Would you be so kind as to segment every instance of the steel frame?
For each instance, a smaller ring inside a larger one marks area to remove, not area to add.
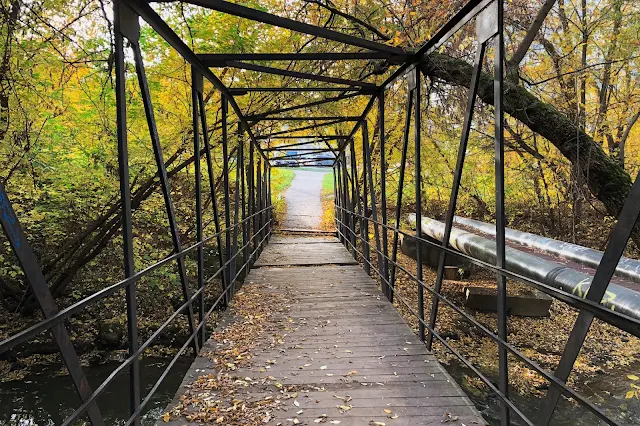
[[[114,25],[118,162],[122,223],[123,279],[59,311],[41,269],[4,188],[0,184],[0,222],[34,296],[44,313],[44,320],[0,342],[0,355],[45,331],[50,331],[82,403],[62,424],[67,426],[86,416],[93,426],[105,424],[96,401],[118,374],[127,371],[129,375],[129,417],[125,424],[140,425],[140,415],[179,357],[191,347],[196,355],[207,339],[206,320],[213,311],[231,302],[240,275],[251,267],[272,233],[271,160],[302,157],[300,164],[313,164],[317,159],[303,157],[310,154],[332,152],[335,158],[333,165],[335,216],[338,238],[364,266],[367,273],[377,275],[387,300],[404,304],[418,319],[420,336],[430,350],[435,339],[475,373],[501,401],[501,425],[509,425],[514,414],[523,424],[534,425],[509,399],[508,353],[531,368],[551,383],[543,412],[535,423],[549,426],[561,395],[573,398],[606,424],[618,424],[601,409],[565,384],[595,317],[640,338],[640,322],[599,305],[640,214],[640,175],[635,179],[585,299],[505,270],[504,110],[504,13],[502,0],[470,0],[424,45],[412,53],[393,47],[220,0],[191,0],[187,3],[368,50],[337,53],[195,54],[144,0],[114,0]],[[436,244],[422,237],[421,104],[420,63],[474,17],[478,44],[441,244]],[[182,247],[140,44],[140,17],[191,65],[191,89],[194,166],[196,244]],[[449,245],[483,62],[490,43],[494,44],[494,140],[497,256],[493,265],[458,252]],[[135,271],[125,81],[125,39],[130,45],[172,240],[172,254],[140,271]],[[548,372],[507,341],[506,278],[520,281],[580,310],[556,371]],[[90,388],[64,322],[73,315],[124,288],[125,292],[129,355],[94,391]],[[495,333],[441,294],[446,256],[457,256],[496,274],[498,327]],[[136,292],[139,279],[174,261],[181,285],[184,303],[144,342],[138,342]],[[438,308],[441,301],[498,345],[498,385],[455,350],[437,331]],[[407,78],[408,90],[394,222],[389,225],[387,215],[385,131],[385,90],[403,78]],[[252,64],[241,61],[316,61],[321,60],[383,60],[400,66],[381,85]],[[182,313],[187,313],[190,335],[145,398],[141,399],[139,357],[168,326]],[[227,88],[208,67],[235,67],[282,76],[344,85],[348,87],[263,87]],[[257,92],[343,92],[335,97],[251,115],[245,116],[233,96]],[[222,115],[222,213],[217,205],[220,197],[214,171],[203,87],[205,78],[220,92]],[[418,260],[424,243],[441,251],[434,286],[425,284],[420,261],[414,274],[397,262],[399,236],[416,238]],[[412,115],[413,119],[416,228],[414,236],[400,228]],[[275,116],[280,114],[360,96],[372,96],[359,116]],[[349,134],[313,135],[314,141],[261,148],[261,139],[301,139],[307,136],[285,135],[348,122],[356,122]],[[377,198],[372,145],[369,140],[367,117],[376,104],[378,109],[380,203]],[[201,160],[205,160],[215,233],[204,236]],[[328,121],[256,136],[251,127],[262,121]],[[396,293],[395,283],[398,269],[416,283],[418,292],[417,310]],[[204,262],[204,247],[215,244],[219,266],[208,278]],[[221,295],[205,313],[205,289],[215,279],[221,280]],[[318,142],[326,143],[327,149],[299,148],[302,153],[269,158],[267,153]],[[230,149],[228,125],[229,105],[239,120],[235,148]],[[197,281],[190,284],[186,273],[185,256],[195,252],[197,263]],[[362,156],[359,165],[354,136],[361,130]],[[424,290],[432,297],[428,320],[424,314]],[[370,242],[369,229],[373,225],[375,243]],[[388,233],[392,234],[391,255],[388,249]],[[341,141],[337,149],[329,145],[332,140]],[[231,195],[232,165],[236,168]],[[375,249],[375,266],[370,252]]]
[[[322,52],[316,53],[267,53],[213,54],[202,53],[198,55],[199,59],[207,66],[212,67],[224,67],[230,61],[326,61],[349,60],[385,60],[391,63],[400,64],[409,57],[406,54],[398,55],[377,51],[366,51],[364,52],[332,52],[326,53]]]

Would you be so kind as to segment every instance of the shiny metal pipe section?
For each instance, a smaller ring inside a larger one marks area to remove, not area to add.
[[[505,231],[507,240],[539,251],[543,253],[559,257],[596,269],[602,258],[603,252],[582,246],[545,237],[529,233],[506,228]],[[615,272],[615,275],[640,284],[640,261],[638,260],[622,257],[619,262]],[[455,216],[454,222],[459,224],[493,236],[495,235],[495,225],[463,217]]]
[[[512,272],[546,284],[581,297],[585,297],[594,276],[568,267],[563,264],[545,259],[507,246],[505,268]],[[450,247],[474,258],[488,263],[495,264],[496,256],[496,244],[493,240],[453,227],[449,241]],[[601,302],[603,306],[640,320],[640,293],[615,284],[609,284],[607,291]],[[442,241],[445,226],[442,222],[428,218],[422,218],[422,233],[438,240]],[[410,214],[407,221],[415,227],[415,214]]]

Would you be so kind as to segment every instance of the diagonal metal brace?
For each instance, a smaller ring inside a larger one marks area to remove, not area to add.
[[[50,318],[59,312],[41,269],[5,191],[4,187],[0,183],[0,222],[5,233],[17,258],[34,295],[38,302],[45,318]],[[52,336],[59,348],[61,356],[68,370],[78,394],[83,402],[87,401],[92,394],[91,388],[82,369],[81,364],[64,323],[60,322],[51,327]],[[93,426],[103,426],[104,422],[98,407],[94,401],[87,409],[87,413]]]

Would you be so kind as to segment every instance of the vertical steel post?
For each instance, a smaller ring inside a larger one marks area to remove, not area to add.
[[[268,160],[265,159],[263,162],[263,184],[262,188],[263,194],[263,208],[266,209],[268,206]],[[263,214],[265,227],[262,232],[263,245],[267,240],[269,230],[270,223],[270,215],[269,211],[264,210]]]
[[[221,93],[221,116],[222,138],[223,162],[223,182],[224,200],[225,222],[225,254],[224,258],[226,266],[224,267],[225,287],[225,295],[224,299],[227,306],[231,299],[232,283],[233,278],[231,274],[231,223],[230,200],[229,166],[228,133],[228,99]]]
[[[415,67],[410,78],[413,79],[414,107],[414,146],[415,186],[416,231],[416,256],[417,260],[416,271],[416,275],[418,282],[418,313],[420,318],[419,329],[419,336],[422,341],[425,341],[424,311],[424,298],[423,277],[422,254],[422,244],[419,240],[422,238],[421,219],[422,196],[421,191],[421,134],[420,81],[420,74]]]
[[[351,204],[350,202],[349,217],[349,228],[350,226],[349,238],[351,243],[350,245],[353,257],[357,260],[356,241],[356,235],[355,231],[356,223],[356,219],[355,214],[358,195],[357,190],[357,176],[354,175],[354,168],[355,164],[353,164],[350,157],[350,165],[351,172],[347,171],[348,182],[349,186]],[[349,145],[350,155],[355,157],[354,142],[352,138]],[[345,156],[345,166],[346,164],[346,154]]]
[[[249,238],[250,224],[247,219],[246,185],[248,167],[246,164],[244,149],[244,142],[240,146],[242,149],[241,156],[242,160],[241,179],[241,208],[242,230],[243,261],[245,266],[244,275],[247,275],[249,266],[248,264],[250,255]],[[243,133],[240,123],[238,126],[238,132],[241,138]]]
[[[182,251],[178,227],[176,222],[175,211],[170,191],[170,186],[156,125],[148,82],[146,76],[142,55],[139,44],[130,40],[133,50],[139,84],[142,96],[144,108],[153,149],[164,198],[174,250],[174,254]],[[177,257],[178,271],[182,287],[183,295],[185,301],[189,301],[188,306],[188,318],[190,334],[194,334],[196,330],[193,309],[193,305],[191,301],[191,292],[188,286],[188,282],[184,256]],[[193,339],[194,357],[199,353],[199,344],[197,339]]]
[[[399,232],[401,212],[403,197],[404,182],[405,176],[409,134],[411,121],[411,116],[413,108],[413,94],[411,90],[408,90],[407,99],[403,138],[399,176],[398,187],[398,192],[395,213],[395,219],[393,239],[390,275],[390,285],[392,292],[395,292],[396,264],[398,248]]]
[[[368,193],[367,172],[368,168],[367,164],[366,149],[367,144],[365,137],[366,132],[362,129],[362,168],[363,172],[362,191],[362,200],[358,200],[358,213],[361,215],[360,220],[360,236],[363,256],[365,260],[364,265],[365,272],[369,275],[371,275],[370,264],[369,230],[368,218],[367,217]],[[354,153],[352,161],[355,161],[355,151]],[[362,125],[366,125],[366,120]],[[358,176],[357,171],[355,176]],[[352,143],[352,147],[354,147],[353,142]]]
[[[363,138],[364,143],[363,148],[365,152],[365,173],[364,177],[369,180],[369,198],[371,202],[370,206],[374,228],[374,236],[376,243],[376,247],[378,266],[382,264],[383,260],[382,255],[380,235],[377,208],[377,203],[373,178],[373,167],[371,155],[371,148],[369,143],[368,128],[368,123],[365,121],[362,126]],[[381,275],[382,287],[385,288],[385,280]]]
[[[445,218],[445,228],[441,245],[444,248],[448,248],[457,202],[469,137],[474,111],[475,102],[484,54],[486,47],[486,43],[480,43],[476,52],[475,60],[468,95],[463,127],[458,151],[457,160],[447,212]],[[444,274],[446,255],[444,251],[440,251],[439,260],[434,289],[435,293],[440,293],[442,285]],[[433,296],[429,324],[431,330],[435,330],[437,316],[439,305],[439,299]],[[430,332],[427,337],[426,346],[430,351],[433,341],[433,336]]]
[[[332,168],[333,178],[333,198],[334,224],[337,231],[338,225],[337,221],[338,217],[338,180],[338,175],[337,177],[338,170],[334,164]]]
[[[344,220],[345,224],[345,246],[350,250],[349,242],[351,242],[350,233],[351,228],[350,225],[350,219],[351,204],[349,198],[348,192],[349,188],[349,180],[347,170],[346,159],[346,155],[343,150],[341,157],[341,161],[343,181],[343,195],[345,214]]]
[[[494,64],[494,103],[495,123],[494,127],[495,133],[495,183],[496,205],[496,266],[502,270],[505,266],[505,228],[504,159],[504,133],[503,84],[504,41],[503,34],[504,27],[503,10],[503,0],[495,0],[497,27],[497,33],[495,37]],[[507,342],[507,288],[506,277],[499,271],[496,275],[497,281],[497,295],[498,335],[502,341]],[[508,378],[508,354],[505,345],[498,345],[499,379],[499,388],[505,397],[509,399]],[[501,399],[501,426],[510,426],[510,417],[509,406]],[[491,9],[485,10],[484,15]]]
[[[362,204],[359,190],[357,164],[355,150],[355,143],[352,138],[349,145],[350,151],[350,167],[353,178],[351,190],[352,198],[354,201],[354,214],[356,207],[355,203],[357,203],[358,213],[362,213]],[[370,270],[368,262],[369,258],[365,252],[364,231],[363,221],[360,217],[359,221],[360,223],[360,236],[361,250],[364,260],[364,268],[368,275],[370,274]],[[355,244],[355,233],[354,238],[353,255],[356,260],[358,256]],[[354,226],[353,230],[355,231],[355,214],[354,217]]]
[[[222,268],[224,264],[224,260],[220,221],[215,182],[215,172],[213,165],[212,157],[209,140],[205,106],[203,93],[201,91],[198,96],[202,133],[208,172],[208,177],[212,207],[212,211],[215,229],[219,267]],[[224,273],[221,279],[221,290],[224,292],[226,288]]]
[[[232,282],[231,296],[235,295],[235,289],[237,269],[238,244],[239,222],[240,182],[240,175],[242,172],[242,145],[241,140],[239,137],[236,152],[236,174],[234,190],[234,205],[232,241],[232,254],[231,259],[233,259],[230,266],[231,284]]]
[[[126,82],[124,58],[124,42],[123,25],[127,27],[130,36],[136,41],[139,37],[139,30],[138,17],[127,6],[122,4],[122,0],[117,0],[113,2],[114,12],[114,34],[115,50],[114,54],[116,79],[115,85],[117,122],[118,160],[121,205],[124,271],[124,278],[131,277],[135,272],[133,247],[132,214],[128,154],[128,145],[126,105]],[[136,284],[138,283],[134,281],[126,287],[128,355],[132,356],[138,349]],[[135,359],[129,369],[129,402],[130,414],[136,412],[140,404],[140,385],[139,360]],[[133,421],[136,426],[140,426],[140,419],[138,415]],[[133,25],[126,25],[134,21]]]
[[[389,287],[388,238],[388,232],[386,184],[386,171],[385,140],[385,93],[382,89],[378,96],[378,108],[379,132],[380,144],[379,148],[380,160],[380,188],[382,228],[382,239],[383,259],[379,267],[380,274],[383,278],[383,287],[384,293],[389,301],[393,302],[393,293]]]
[[[267,243],[271,236],[273,226],[274,214],[272,202],[271,181],[271,171],[272,169],[270,165],[268,165],[267,174],[267,199],[269,208],[268,215],[269,223],[268,230]]]
[[[336,217],[338,236],[340,241],[345,244],[344,238],[343,223],[342,187],[342,179],[341,166],[340,162],[341,156],[339,155],[334,165],[335,174],[336,178],[336,196],[335,198],[336,206],[339,207],[336,211]]]
[[[258,228],[258,219],[256,216],[256,203],[255,180],[255,167],[254,154],[255,148],[253,144],[250,144],[249,151],[249,169],[248,184],[249,206],[249,214],[251,218],[249,221],[251,224],[252,229],[250,236],[253,242],[251,251],[252,253],[251,266],[255,261],[253,251],[257,250],[257,237],[256,232]]]
[[[203,78],[193,66],[191,69],[192,85],[191,89],[192,95],[192,119],[194,146],[195,191],[196,217],[196,240],[198,244],[202,243],[203,237],[202,203],[200,141],[199,133],[199,104],[198,93],[202,93]],[[197,262],[198,288],[203,290],[204,284],[204,248],[200,245],[197,250]],[[204,320],[204,291],[202,291],[199,298],[198,320],[201,325]],[[206,330],[203,325],[201,328],[201,344],[205,344],[206,334]]]
[[[256,239],[256,257],[260,254],[261,250],[261,240],[263,221],[263,217],[261,212],[262,208],[262,166],[262,159],[260,155],[257,156],[256,181],[256,191],[257,197],[256,204],[257,214]]]

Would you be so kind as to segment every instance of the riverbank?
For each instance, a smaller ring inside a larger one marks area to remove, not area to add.
[[[572,388],[585,395],[594,403],[606,408],[607,412],[623,424],[632,424],[640,415],[640,399],[626,397],[634,381],[628,377],[634,377],[640,369],[640,339],[596,319],[592,326],[568,382]],[[508,316],[508,341],[522,353],[552,373],[557,366],[578,312],[561,301],[553,300],[548,318]],[[436,329],[446,339],[448,343],[495,383],[498,377],[497,346],[493,341],[451,308],[440,301]],[[463,387],[489,420],[493,419],[499,425],[499,401],[486,386],[449,351],[435,339],[433,352]],[[550,382],[513,356],[509,356],[509,378],[512,397],[531,415],[540,410]],[[465,308],[464,289],[470,286],[496,289],[495,275],[487,271],[475,270],[468,278],[443,281],[442,293],[449,300],[470,314],[485,327],[497,334],[497,314],[490,312],[477,311]],[[418,300],[418,286],[410,276],[398,269],[397,273],[395,306],[416,333],[419,323],[413,312],[417,312]],[[564,401],[558,410],[553,425],[597,425],[598,421],[575,403]],[[398,264],[415,274],[417,264],[415,260],[398,252]],[[435,282],[436,272],[425,265],[423,269],[424,282],[429,286]],[[514,281],[508,281],[508,294],[521,292],[529,287]],[[425,289],[425,318],[429,318],[431,303],[430,293]],[[377,256],[371,255],[372,264],[377,266]],[[373,225],[369,231],[373,236]],[[393,250],[390,243],[389,254]]]

